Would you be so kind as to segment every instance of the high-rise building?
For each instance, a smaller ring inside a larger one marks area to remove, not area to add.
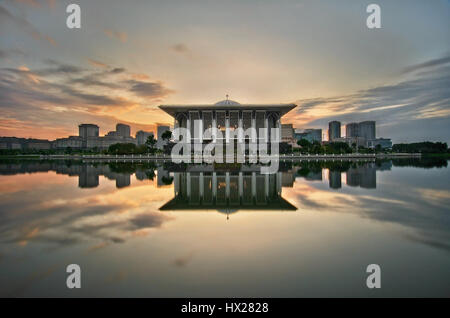
[[[328,134],[329,140],[330,142],[337,138],[340,138],[341,136],[341,123],[338,121],[333,121],[329,122]]]
[[[281,141],[284,142],[291,142],[294,138],[294,129],[292,124],[282,124],[281,127]]]
[[[162,136],[166,131],[170,131],[170,127],[165,125],[158,125],[157,128],[157,141],[156,146],[158,149],[162,149],[167,142],[164,140],[163,140]]]
[[[144,145],[146,142],[148,137],[151,135],[153,136],[154,135],[153,132],[148,132],[140,130],[136,134],[137,145]]]
[[[358,125],[359,130],[358,131],[359,135],[357,136],[360,137],[364,138],[367,140],[371,140],[376,138],[376,126],[375,121],[363,121],[365,122],[360,122]]]
[[[305,139],[312,143],[316,141],[320,143],[322,142],[322,129],[306,129],[302,132],[296,132],[295,135],[295,139],[298,140]]]
[[[119,123],[116,126],[116,132],[118,136],[126,137],[130,137],[130,127],[131,126]]]
[[[392,143],[391,139],[387,138],[378,138],[376,139],[372,139],[367,141],[367,147],[370,148],[375,148],[379,145],[382,149],[388,149],[392,148]]]
[[[349,123],[347,124],[346,125],[346,136],[347,138],[352,137],[360,137],[359,130],[359,124],[357,123]]]
[[[79,127],[79,136],[85,139],[85,138],[92,137],[98,137],[99,135],[99,128],[97,125],[93,124],[80,124]]]

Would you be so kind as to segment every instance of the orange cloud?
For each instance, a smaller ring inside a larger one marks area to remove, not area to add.
[[[117,39],[123,43],[127,42],[127,39],[128,37],[126,32],[112,30],[110,29],[105,29],[104,32],[108,37]]]
[[[90,59],[88,57],[88,62],[92,65],[96,67],[104,68],[108,68],[109,66],[106,64],[102,62],[96,60]]]

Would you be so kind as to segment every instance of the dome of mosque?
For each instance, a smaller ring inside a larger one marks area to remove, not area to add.
[[[218,102],[213,105],[217,106],[237,106],[241,104],[237,102],[232,100],[226,99],[227,100],[223,100]]]

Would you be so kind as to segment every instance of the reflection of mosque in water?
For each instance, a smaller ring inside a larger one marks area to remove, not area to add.
[[[174,172],[174,198],[161,207],[160,210],[215,210],[223,212],[233,212],[239,210],[295,210],[297,208],[281,197],[281,193],[283,184],[283,172],[262,175],[255,171],[238,171],[230,172],[212,171],[206,168],[206,171]]]
[[[20,161],[8,163],[0,163],[0,175],[10,175],[26,173],[54,171],[59,174],[78,176],[78,187],[83,188],[93,188],[99,186],[99,177],[103,176],[110,180],[114,180],[117,188],[123,188],[129,186],[131,177],[134,173],[137,180],[155,179],[154,186],[159,187],[171,186],[174,182],[175,192],[174,200],[167,208],[178,202],[177,208],[181,205],[188,206],[197,205],[201,208],[231,206],[241,206],[248,209],[252,206],[262,209],[264,205],[269,208],[278,204],[287,209],[291,208],[289,203],[281,198],[281,187],[292,187],[296,178],[303,178],[309,182],[322,182],[328,178],[329,188],[338,189],[342,187],[342,175],[347,186],[371,189],[376,188],[377,171],[390,170],[393,165],[398,166],[436,167],[446,166],[447,162],[408,159],[406,160],[390,160],[378,162],[352,162],[346,161],[324,162],[310,161],[292,162],[280,162],[280,171],[272,175],[260,175],[258,166],[243,166],[237,171],[216,171],[212,165],[192,165],[180,169],[181,166],[164,163],[146,162],[90,162],[68,161]]]

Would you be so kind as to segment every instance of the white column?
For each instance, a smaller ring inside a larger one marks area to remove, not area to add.
[[[267,111],[266,113],[265,111],[264,116],[264,126],[266,142],[268,142],[270,141],[266,139],[269,138],[268,123]]]
[[[281,141],[281,123],[280,118],[281,114],[280,114],[277,120],[276,125],[278,129],[278,137],[280,143]]]
[[[239,111],[238,120],[238,128],[239,132],[238,135],[238,139],[239,143],[242,143],[243,141],[243,112],[241,111]]]
[[[255,143],[256,143],[256,140],[258,132],[256,130],[256,112],[254,111],[252,111],[251,116],[251,125],[254,136],[253,134],[252,138],[252,142]]]
[[[216,120],[216,111],[213,111],[212,114],[212,126],[213,130],[212,132],[213,142],[216,142],[217,135],[216,132],[217,127]]]
[[[204,123],[203,114],[200,110],[199,112],[200,124],[198,128],[199,132],[199,142],[202,143],[203,141],[203,137],[204,129],[203,131]]]
[[[229,143],[230,138],[230,134],[229,130],[230,126],[230,121],[229,119],[230,115],[228,111],[228,115],[227,112],[225,112],[225,129],[226,143]]]
[[[175,115],[174,122],[174,130],[178,128],[178,126],[179,126]],[[176,142],[179,138],[176,139],[174,137],[174,139]],[[172,136],[175,137],[175,135]]]
[[[189,140],[185,141],[187,142],[191,142],[193,137],[190,133],[191,133],[191,123],[190,125],[191,120],[191,116],[190,112],[187,112],[187,123],[186,127],[189,132]]]

